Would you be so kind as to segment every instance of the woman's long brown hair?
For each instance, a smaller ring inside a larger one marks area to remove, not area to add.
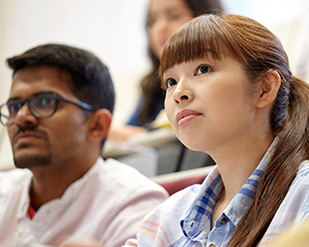
[[[253,84],[263,78],[270,69],[277,71],[281,78],[281,84],[271,112],[270,119],[274,135],[281,136],[275,152],[260,181],[252,204],[239,223],[228,245],[232,247],[252,247],[257,245],[264,235],[275,214],[287,193],[290,186],[302,161],[309,159],[309,85],[300,79],[293,76],[290,72],[288,58],[278,38],[266,28],[254,20],[243,16],[222,14],[224,15],[209,15],[198,17],[186,24],[173,35],[163,51],[159,73],[161,78],[164,72],[176,64],[210,56],[215,59],[229,57],[243,64],[246,74]]]

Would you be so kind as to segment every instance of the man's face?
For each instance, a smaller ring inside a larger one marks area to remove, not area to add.
[[[81,109],[74,105],[60,101],[58,103],[57,110],[54,115],[49,118],[40,119],[34,116],[30,111],[27,104],[24,104],[17,114],[13,125],[8,127],[8,132],[12,147],[16,167],[23,168],[29,168],[37,166],[44,166],[54,164],[61,166],[75,161],[85,154],[85,150],[87,133],[87,123],[85,115]],[[69,82],[70,76],[65,72],[60,72],[57,68],[50,66],[41,66],[43,67],[25,68],[17,71],[13,77],[9,99],[26,99],[40,92],[53,92],[66,99],[78,102],[79,100],[72,92],[69,86]]]

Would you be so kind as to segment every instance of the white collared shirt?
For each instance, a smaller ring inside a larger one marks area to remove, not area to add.
[[[27,214],[30,201],[28,193],[32,175],[28,169],[17,169],[0,173],[0,246],[11,247],[31,246],[29,244],[42,244],[50,246],[56,246],[67,237],[76,238],[91,237],[108,247],[114,247],[121,246],[128,238],[132,238],[135,234],[139,224],[144,215],[157,205],[167,198],[167,193],[163,188],[154,183],[131,167],[112,159],[104,160],[100,157],[92,168],[80,179],[72,184],[65,192],[61,198],[53,200],[41,206],[31,221]]]

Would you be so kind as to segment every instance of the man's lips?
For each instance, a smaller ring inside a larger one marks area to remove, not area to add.
[[[39,139],[41,138],[41,134],[40,136],[39,134],[34,132],[30,132],[26,131],[27,132],[22,132],[18,133],[14,136],[13,143],[27,143],[33,141],[35,139]]]
[[[185,109],[187,110],[183,110],[177,113],[176,117],[176,121],[178,125],[179,126],[180,126],[185,123],[189,121],[198,116],[202,115],[202,113],[192,110]]]

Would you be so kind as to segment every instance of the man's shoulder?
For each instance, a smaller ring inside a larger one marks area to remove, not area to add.
[[[134,189],[135,188],[140,188],[140,186],[144,186],[154,188],[158,188],[162,189],[162,187],[143,174],[133,167],[124,163],[121,162],[114,159],[108,159],[104,161],[104,164],[101,164],[99,173],[102,175],[102,179],[105,180],[109,180],[110,182],[115,184],[121,187],[130,188]]]
[[[0,183],[7,182],[15,182],[13,183],[20,181],[24,178],[24,179],[32,176],[31,172],[27,169],[23,169],[11,168],[13,169],[2,171],[0,171]]]
[[[0,194],[11,193],[13,189],[14,190],[20,188],[22,188],[27,185],[32,176],[32,174],[29,170],[25,169],[16,169],[14,168],[9,170],[0,172]]]
[[[109,174],[112,176],[118,176],[116,177],[124,176],[128,177],[127,176],[131,175],[135,176],[139,178],[147,178],[147,177],[135,168],[129,165],[114,159],[108,158],[110,159],[108,159],[104,161],[104,165],[101,166],[101,168],[104,172]]]

